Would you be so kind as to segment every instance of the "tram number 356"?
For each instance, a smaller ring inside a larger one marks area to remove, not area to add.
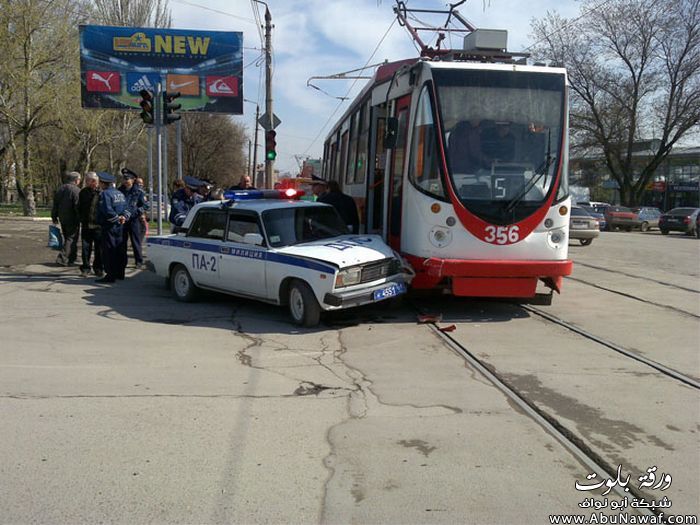
[[[496,226],[490,225],[485,228],[486,235],[484,238],[485,241],[493,244],[500,244],[498,245],[510,244],[518,242],[520,238],[519,228],[517,225],[505,226]]]

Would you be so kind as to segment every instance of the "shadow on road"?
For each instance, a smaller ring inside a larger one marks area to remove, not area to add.
[[[174,300],[165,286],[164,280],[151,273],[129,270],[126,280],[110,285],[95,284],[94,278],[82,278],[77,275],[77,268],[55,268],[47,265],[41,267],[42,272],[24,273],[0,272],[0,283],[27,284],[34,292],[61,293],[61,288],[55,285],[78,287],[83,293],[82,298],[88,305],[98,307],[97,315],[107,318],[120,317],[160,324],[217,328],[255,334],[293,334],[318,332],[363,324],[396,323],[416,324],[419,314],[433,314],[445,322],[506,322],[515,318],[529,317],[528,313],[515,304],[505,302],[459,298],[437,295],[410,295],[396,308],[385,302],[348,310],[324,313],[320,326],[313,329],[300,328],[291,323],[287,308],[212,292],[203,292],[198,302],[184,303]]]

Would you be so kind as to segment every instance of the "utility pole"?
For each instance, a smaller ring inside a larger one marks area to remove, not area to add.
[[[257,162],[258,140],[258,135],[259,125],[258,121],[259,117],[259,105],[256,105],[255,130],[254,136],[253,159],[252,163],[253,165],[253,173],[251,179],[256,187],[258,186],[257,179],[258,172],[257,171]]]
[[[247,155],[248,163],[247,172],[248,174],[251,178],[251,180],[255,180],[251,169],[252,156],[251,158],[252,152],[252,142],[249,138],[248,141],[248,157]]]
[[[272,76],[272,59],[271,36],[272,29],[271,16],[268,6],[266,4],[265,21],[265,51],[266,73],[266,114],[269,119],[269,130],[274,129],[273,122]],[[272,188],[272,180],[274,164],[274,160],[266,157],[265,162],[265,188]],[[256,128],[256,138],[257,136],[257,126]]]

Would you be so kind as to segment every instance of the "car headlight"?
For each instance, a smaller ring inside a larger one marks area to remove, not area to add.
[[[354,285],[359,283],[361,279],[361,267],[353,267],[355,268],[350,268],[340,271],[336,277],[335,283],[335,287],[342,287]]]

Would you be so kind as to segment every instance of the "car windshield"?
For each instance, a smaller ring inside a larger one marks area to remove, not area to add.
[[[572,216],[583,217],[590,217],[590,216],[585,210],[581,208],[573,207],[571,210],[571,214]]]
[[[513,220],[521,220],[535,211],[552,191],[563,137],[565,80],[562,74],[476,70],[435,69],[434,74],[447,149],[447,161],[452,184],[462,204],[482,219],[496,223],[508,223]]]
[[[325,239],[349,233],[335,209],[330,206],[294,206],[296,207],[274,209],[263,212],[262,216],[269,243],[273,247],[283,247],[321,239]]]

